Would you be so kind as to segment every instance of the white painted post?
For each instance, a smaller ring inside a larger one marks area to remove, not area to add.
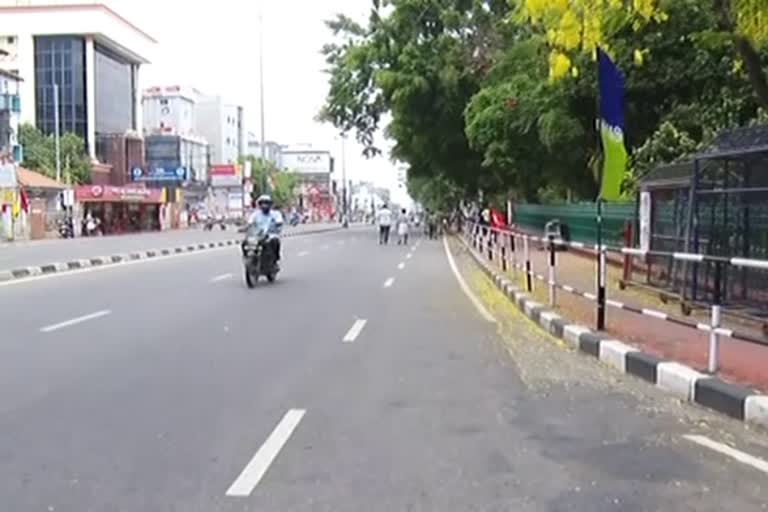
[[[720,326],[721,320],[721,306],[717,304],[713,304],[711,308],[711,328],[709,340],[709,348],[708,371],[713,374],[719,370],[719,335],[717,330]]]

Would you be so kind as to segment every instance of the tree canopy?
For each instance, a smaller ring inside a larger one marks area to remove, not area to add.
[[[631,154],[637,153],[630,179],[647,171],[647,166],[675,159],[706,144],[719,130],[748,123],[758,117],[758,106],[768,106],[768,86],[763,90],[768,34],[768,4],[758,0],[392,0],[384,6],[374,0],[365,24],[341,14],[327,23],[333,40],[322,49],[328,63],[329,91],[319,117],[345,132],[353,132],[368,156],[379,153],[376,137],[380,130],[394,142],[391,157],[408,165],[411,194],[434,202],[436,197],[473,196],[478,190],[532,201],[568,195],[592,200],[597,190],[595,178],[599,155],[595,122],[597,115],[597,81],[593,50],[599,45],[607,51],[627,76],[626,141]]]
[[[19,131],[19,140],[24,149],[24,159],[21,164],[30,170],[34,170],[52,178],[56,178],[56,161],[55,140],[53,135],[46,136],[37,128],[28,124],[22,124]],[[86,151],[84,139],[69,131],[60,136],[60,154],[62,181],[66,183],[77,184],[86,183],[90,180],[91,163]]]

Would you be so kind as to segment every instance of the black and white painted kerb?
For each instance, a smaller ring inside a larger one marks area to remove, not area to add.
[[[768,427],[768,396],[759,394],[745,387],[729,383],[673,361],[667,361],[645,353],[621,341],[577,324],[573,324],[555,312],[532,300],[529,294],[515,286],[508,278],[500,274],[468,243],[461,237],[457,237],[464,245],[477,263],[503,293],[527,316],[549,333],[563,340],[573,348],[596,358],[619,371],[639,377],[680,398],[709,408],[740,420]]]
[[[242,239],[230,239],[214,242],[200,243],[177,247],[117,254],[109,256],[103,256],[42,265],[25,267],[8,270],[0,270],[0,283],[57,273],[62,273],[96,267],[115,265],[133,261],[167,257],[184,253],[197,252],[229,246],[239,245]],[[334,227],[307,231],[284,233],[283,237],[287,238],[335,231],[339,229]]]

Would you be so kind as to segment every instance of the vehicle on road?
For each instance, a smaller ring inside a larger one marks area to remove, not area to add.
[[[274,282],[279,271],[275,249],[276,245],[272,242],[274,237],[267,230],[260,226],[252,225],[246,230],[246,235],[242,243],[242,248],[246,285],[250,288],[255,287],[260,277],[263,276],[270,282]]]

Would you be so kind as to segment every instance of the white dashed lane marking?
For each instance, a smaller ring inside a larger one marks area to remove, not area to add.
[[[384,283],[383,287],[385,288],[389,288],[394,284],[395,278],[393,277],[389,277]]]
[[[343,342],[347,343],[351,343],[355,341],[365,327],[367,320],[363,319],[357,319],[344,337]]]
[[[306,413],[305,409],[290,409],[282,419],[242,472],[226,492],[227,497],[246,497],[250,495],[267,471]]]

